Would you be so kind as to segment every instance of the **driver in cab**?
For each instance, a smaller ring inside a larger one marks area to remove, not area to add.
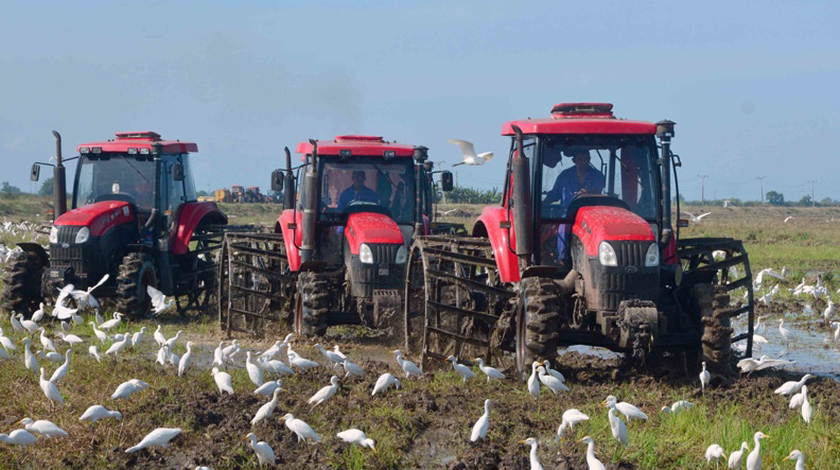
[[[547,192],[542,204],[550,204],[560,200],[566,208],[574,197],[587,194],[601,194],[605,186],[605,178],[602,173],[590,165],[591,158],[588,150],[584,148],[576,148],[565,152],[571,155],[574,166],[565,170],[559,174],[552,189]],[[560,160],[560,152],[546,154],[543,164],[554,169]]]
[[[379,196],[374,190],[365,186],[366,176],[364,171],[360,170],[354,170],[352,174],[352,185],[340,193],[337,210],[342,211],[353,202],[360,201],[379,204]]]

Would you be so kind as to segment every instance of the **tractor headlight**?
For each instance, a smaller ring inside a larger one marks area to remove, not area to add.
[[[49,243],[53,244],[57,244],[58,242],[58,229],[56,226],[52,226],[49,235]]]
[[[398,249],[395,258],[395,263],[398,264],[404,264],[407,260],[407,250],[405,246],[406,245],[401,245]]]
[[[90,237],[90,231],[88,227],[82,227],[77,234],[75,238],[75,243],[78,244],[82,244],[88,241]]]
[[[617,257],[615,252],[612,246],[606,241],[602,241],[599,245],[598,253],[598,257],[600,262],[603,266],[617,266]]]
[[[361,244],[359,250],[359,258],[362,263],[369,264],[373,264],[374,262],[372,250],[370,248],[367,244]]]
[[[647,251],[645,258],[645,267],[654,267],[659,265],[659,249],[657,243],[652,243]]]

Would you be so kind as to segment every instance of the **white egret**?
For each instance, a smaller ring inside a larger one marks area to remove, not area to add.
[[[179,428],[157,428],[144,437],[141,442],[134,446],[126,449],[125,453],[132,453],[147,447],[158,446],[166,448],[170,440],[172,439],[183,431]]]
[[[88,350],[90,356],[94,357],[97,361],[101,363],[101,358],[98,352],[97,347],[96,345],[91,345]]]
[[[351,376],[360,376],[358,377],[364,376],[365,372],[359,365],[354,363],[348,359],[345,358],[343,362],[341,363],[345,371],[345,379]]]
[[[10,322],[14,332],[18,332],[24,330],[24,329],[20,322],[16,317],[15,313],[14,312],[10,314]]]
[[[309,399],[307,403],[312,405],[310,411],[316,406],[327,401],[333,396],[334,396],[338,389],[339,378],[336,376],[332,376],[330,380],[331,385],[322,388],[311,397]]]
[[[169,348],[165,344],[160,347],[157,353],[156,358],[156,363],[165,366],[167,361],[170,357]]]
[[[276,465],[275,460],[275,454],[270,445],[263,441],[258,441],[256,435],[252,432],[243,437],[242,440],[249,440],[249,444],[257,456],[261,468],[265,463],[272,466]]]
[[[274,390],[273,395],[271,400],[260,407],[254,417],[251,421],[251,425],[254,426],[259,422],[270,417],[275,409],[277,405],[280,392],[285,390],[279,387]]]
[[[529,394],[533,397],[538,400],[539,399],[541,386],[538,380],[537,369],[541,364],[535,360],[532,364],[532,372],[527,382],[527,386]]]
[[[1,345],[7,350],[9,350],[16,351],[17,349],[16,345],[15,345],[13,340],[4,335],[2,328],[0,328],[0,345]]]
[[[557,370],[551,368],[551,365],[549,360],[544,360],[542,363],[543,367],[545,367],[547,373],[552,376],[565,383],[565,378],[562,373]]]
[[[71,345],[71,347],[84,342],[79,336],[72,334],[65,334],[64,332],[60,332],[56,334],[61,340]]]
[[[760,454],[760,440],[771,437],[760,432],[756,432],[754,435],[754,441],[755,445],[752,451],[748,454],[747,458],[746,465],[747,470],[761,470],[762,462]]]
[[[801,391],[798,393],[794,394],[791,398],[789,402],[789,409],[797,409],[801,407],[803,403],[804,399],[804,397]]]
[[[161,346],[166,342],[166,338],[161,331],[161,327],[160,323],[157,327],[157,328],[153,334],[153,337],[160,347]]]
[[[98,308],[100,305],[97,299],[92,294],[93,291],[105,283],[110,278],[109,274],[105,274],[97,283],[86,290],[72,290],[70,293],[80,308],[85,309],[89,307]]]
[[[802,390],[802,397],[801,414],[803,419],[806,423],[810,423],[813,415],[813,409],[808,399],[807,392],[808,390],[807,385],[803,385]]]
[[[175,346],[179,340],[184,331],[180,330],[173,337],[166,340],[164,344],[168,346],[170,350],[174,349]]]
[[[506,377],[506,375],[497,369],[490,366],[485,365],[483,358],[477,358],[473,361],[478,363],[479,368],[481,372],[485,374],[487,378],[487,382],[489,383],[491,379],[500,380],[504,380]]]
[[[113,354],[115,358],[118,356],[118,353],[125,349],[128,341],[127,337],[123,337],[123,339],[115,342],[106,350],[105,354],[108,355]]]
[[[466,383],[467,379],[474,378],[477,376],[468,366],[457,363],[457,359],[452,355],[447,357],[447,360],[451,362],[455,371],[462,377],[464,383]]]
[[[66,376],[69,369],[70,361],[70,357],[71,351],[69,348],[65,353],[65,360],[63,364],[55,370],[49,380],[51,383],[56,383]]]
[[[45,305],[44,302],[40,302],[39,309],[32,313],[31,317],[30,317],[32,321],[37,322],[35,323],[39,322],[43,319],[44,315],[44,309]]]
[[[707,461],[707,463],[711,463],[712,460],[718,461],[721,457],[726,459],[726,455],[723,448],[717,444],[711,444],[707,449],[705,453],[705,457]]]
[[[367,437],[365,433],[358,429],[354,428],[339,432],[336,436],[346,442],[363,446],[370,447],[376,454],[375,441],[372,439]]]
[[[181,357],[178,365],[177,376],[183,376],[191,366],[192,350],[193,342],[187,342],[187,350],[185,354]]]
[[[284,349],[287,345],[280,341],[276,341],[272,346],[261,354],[261,357],[273,358]],[[220,343],[220,351],[223,345]]]
[[[217,366],[221,367],[224,366],[224,361],[223,357],[222,352],[224,341],[220,341],[219,346],[214,349],[214,353],[213,366]]]
[[[343,359],[347,359],[346,355],[340,351],[339,345],[337,343],[335,346],[334,344],[333,352]]]
[[[99,308],[94,308],[95,321],[97,325],[100,324],[104,323],[104,318],[102,317],[100,313]]]
[[[316,344],[315,346],[329,362],[333,364],[333,368],[334,367],[342,363],[344,359],[339,355],[332,351],[325,350],[321,344]]]
[[[541,383],[552,391],[556,395],[561,391],[569,391],[570,389],[562,382],[556,378],[547,374],[543,366],[539,366],[537,369],[538,376]]]
[[[44,420],[40,420],[34,421],[30,418],[26,417],[14,424],[22,424],[27,431],[40,434],[49,439],[53,438],[70,436],[68,433],[50,421]]]
[[[100,341],[104,345],[107,340],[107,335],[104,331],[99,330],[94,322],[88,322],[91,326],[92,324],[93,332],[95,335]]]
[[[50,351],[57,352],[53,341],[45,336],[45,330],[43,327],[39,327],[40,333],[40,342],[42,346],[45,351],[49,350]]]
[[[249,377],[252,382],[258,387],[263,385],[264,381],[262,371],[256,364],[251,361],[252,355],[251,351],[247,351],[246,356],[246,369]]]
[[[132,347],[137,347],[139,344],[143,339],[145,334],[148,330],[147,327],[143,326],[139,331],[134,333],[132,336]]]
[[[831,322],[831,326],[835,328],[833,335],[833,341],[836,342],[840,341],[840,322]]]
[[[158,315],[171,308],[175,303],[175,299],[172,298],[167,302],[165,295],[159,290],[150,285],[147,285],[147,292],[150,298],[153,312],[153,315]]]
[[[23,314],[18,314],[19,322],[24,329],[30,334],[34,334],[41,327],[36,323],[30,320],[24,319]]]
[[[56,402],[60,405],[64,406],[64,400],[55,384],[54,384],[45,378],[45,370],[42,366],[40,369],[40,386],[44,394],[50,401],[50,408],[53,409],[53,402]]]
[[[786,343],[786,348],[789,347],[790,337],[790,330],[784,327],[784,318],[780,318],[779,321],[780,322],[779,326],[779,330],[781,335],[784,339]]]
[[[827,324],[834,316],[836,313],[836,308],[834,303],[829,298],[828,303],[828,304],[823,313],[824,320],[825,320]]]
[[[267,381],[261,386],[256,389],[253,393],[259,395],[270,396],[273,394],[274,390],[282,386],[282,380],[279,379],[275,381]]]
[[[772,358],[766,355],[762,355],[759,359],[749,358],[741,359],[737,364],[741,371],[741,373],[751,373],[754,371],[782,365],[794,364],[797,361],[789,361]]]
[[[130,380],[119,385],[115,391],[111,396],[111,399],[123,399],[128,397],[132,394],[136,392],[140,391],[149,387],[149,384],[142,381],[138,379],[130,379]]]
[[[706,370],[706,363],[704,360],[702,363],[702,370],[699,375],[700,380],[701,384],[701,390],[704,395],[705,389],[708,384],[709,384],[711,377],[710,373]]]
[[[577,442],[587,444],[586,460],[589,470],[606,470],[606,468],[602,462],[595,457],[594,450],[594,440],[590,436],[586,436],[581,439]]]
[[[476,154],[473,143],[464,140],[450,139],[446,142],[460,147],[462,155],[462,161],[453,165],[454,166],[464,165],[473,166],[483,165],[486,162],[491,160],[493,156],[493,152],[487,152]]]
[[[604,406],[609,407],[608,413],[608,417],[612,434],[619,444],[626,448],[629,443],[629,435],[625,423],[618,416],[616,410],[616,403],[612,403]]]
[[[380,376],[377,380],[371,395],[372,396],[379,392],[383,392],[393,384],[398,390],[400,384],[399,380],[389,373],[385,373]]]
[[[484,403],[484,414],[477,420],[472,429],[470,440],[471,442],[475,442],[481,438],[485,438],[488,429],[489,421],[489,416],[490,406],[491,400],[486,399]]]
[[[799,392],[808,380],[815,377],[810,374],[806,374],[798,381],[789,381],[785,383],[774,391],[775,394],[782,395],[790,395]]]
[[[683,410],[693,408],[694,404],[690,402],[683,400],[674,402],[671,406],[663,406],[661,411],[667,413],[676,414]]]
[[[113,319],[104,322],[97,326],[101,330],[110,330],[116,327],[121,323],[121,319],[123,315],[119,312],[113,312]]]
[[[259,357],[258,361],[258,365],[265,371],[273,374],[282,375],[289,375],[294,374],[294,370],[289,367],[282,362],[278,360],[274,359],[270,359],[265,355]]]
[[[406,374],[406,380],[412,376],[421,376],[425,373],[414,363],[404,358],[402,352],[399,350],[394,350],[393,352],[399,365],[403,370]]]
[[[690,216],[692,222],[696,223],[700,223],[704,217],[705,217],[711,214],[711,212],[704,213],[699,215],[695,215],[686,211],[682,210],[681,212],[689,216]]]
[[[0,433],[0,442],[21,446],[24,446],[35,443],[38,439],[34,435],[24,429],[19,429],[12,431],[9,435]]]
[[[53,351],[49,351],[45,353],[41,350],[37,350],[35,354],[42,359],[47,359],[53,362],[62,363],[65,357],[58,353]]]
[[[288,413],[282,418],[285,422],[286,427],[294,433],[298,437],[298,441],[307,441],[307,439],[312,440],[317,442],[321,442],[321,437],[305,422],[294,417],[291,413]]]
[[[796,460],[795,466],[795,470],[805,470],[805,458],[801,451],[797,450],[792,450],[788,456],[782,460]]]
[[[24,361],[25,367],[34,373],[38,375],[39,366],[36,357],[32,352],[30,348],[31,341],[27,336],[20,342],[24,344]]]
[[[576,409],[565,410],[562,416],[562,421],[557,432],[558,438],[563,439],[567,430],[572,430],[575,424],[589,420],[589,416]]]
[[[222,349],[222,357],[225,362],[233,362],[233,356],[238,352],[240,348],[237,339],[233,339],[231,345],[230,345]]]
[[[291,365],[305,371],[306,370],[317,367],[319,363],[300,357],[296,352],[289,350],[287,356]]]
[[[539,460],[537,451],[538,443],[536,439],[530,437],[526,439],[518,441],[519,444],[529,445],[531,447],[530,452],[529,458],[530,462],[530,470],[543,470],[543,466],[541,464]]]
[[[225,392],[231,395],[235,393],[232,386],[232,379],[231,375],[226,372],[222,372],[216,367],[214,367],[211,372],[215,382],[219,390],[220,394]]]
[[[747,442],[742,442],[741,446],[738,451],[733,451],[730,455],[728,461],[728,469],[739,469],[741,465],[742,460],[744,451],[749,449]]]
[[[118,411],[110,411],[101,405],[92,405],[85,411],[79,419],[81,421],[88,421],[92,423],[105,419],[114,419],[121,420],[123,415]]]

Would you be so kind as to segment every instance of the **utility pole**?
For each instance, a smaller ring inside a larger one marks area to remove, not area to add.
[[[812,194],[812,206],[815,206],[815,189],[814,191],[816,180],[811,180],[807,182],[811,184]]]
[[[697,175],[701,180],[701,205],[705,205],[705,198],[704,191],[705,183],[705,179],[709,177],[709,175]]]
[[[765,176],[759,176],[761,177],[756,177],[756,179],[761,181],[761,203],[764,204],[765,194],[764,195],[763,185],[764,179],[767,177]]]

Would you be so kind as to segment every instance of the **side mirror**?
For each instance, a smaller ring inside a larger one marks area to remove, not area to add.
[[[441,174],[441,191],[448,192],[453,190],[454,186],[452,173],[449,171],[443,171]]]
[[[180,163],[175,163],[172,168],[173,176],[173,180],[176,181],[183,181],[184,179],[184,168],[182,164]]]
[[[281,170],[274,170],[271,174],[271,190],[277,192],[282,192],[284,187],[285,172]]]
[[[30,180],[36,183],[39,179],[40,173],[40,167],[41,166],[36,163],[32,165],[32,166],[30,174]]]

